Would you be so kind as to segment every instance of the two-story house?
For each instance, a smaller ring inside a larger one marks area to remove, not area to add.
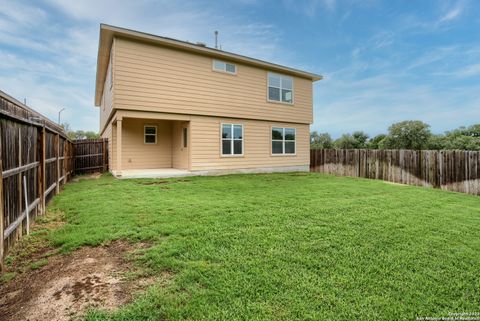
[[[312,83],[323,78],[319,75],[196,44],[101,24],[96,80],[95,105],[100,107],[100,132],[102,137],[109,139],[109,166],[113,174],[119,177],[156,177],[189,174],[209,174],[243,172],[305,171],[309,170],[309,127],[313,120]]]

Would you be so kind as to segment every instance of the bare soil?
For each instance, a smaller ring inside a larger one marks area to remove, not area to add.
[[[124,241],[116,241],[107,246],[95,247],[85,247],[69,254],[52,256],[48,258],[48,264],[38,269],[23,273],[10,282],[0,285],[0,320],[4,321],[15,320],[67,320],[84,314],[88,308],[95,307],[112,310],[132,300],[132,294],[154,282],[153,279],[141,279],[129,280],[125,277],[125,273],[133,268],[131,264],[124,259],[125,253],[133,250],[134,246]]]

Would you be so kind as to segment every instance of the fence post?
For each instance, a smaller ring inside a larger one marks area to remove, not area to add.
[[[21,212],[22,204],[22,194],[23,196],[22,189],[22,174],[21,172],[17,174],[18,184],[18,203],[19,201],[18,207],[21,215],[22,211]],[[19,124],[18,133],[19,134],[18,141],[18,167],[22,167],[22,145],[21,128]],[[24,222],[22,221],[18,230],[17,228],[15,233],[19,233],[21,238],[23,234],[23,230]]]
[[[63,164],[62,168],[64,180],[63,178],[63,184],[65,185],[68,180],[67,168],[66,164],[67,164],[68,143],[68,140],[66,139],[64,140],[63,149]]]
[[[58,194],[59,194],[60,188],[60,174],[59,159],[60,147],[59,149],[60,141],[60,137],[58,133],[57,133],[55,137],[56,137],[55,147],[56,163],[56,184],[55,193]]]
[[[42,212],[42,204],[41,199],[42,195],[42,181],[41,177],[42,173],[42,155],[41,146],[42,138],[41,129],[37,127],[36,129],[37,131],[36,153],[36,159],[39,163],[38,167],[37,168],[37,172],[36,179],[37,177],[37,182],[36,187],[37,185],[36,193],[35,197],[38,197],[40,200],[39,204],[37,206],[37,215],[38,213],[38,208],[40,211],[40,215]]]
[[[45,195],[46,185],[47,184],[46,179],[46,131],[45,126],[43,126],[41,132],[40,157],[39,162],[40,160],[41,179],[39,188],[40,188],[41,203],[42,209],[42,214],[46,214],[46,199]]]
[[[4,216],[3,195],[3,175],[2,170],[3,172],[2,157],[2,142],[0,138],[0,271],[3,271],[4,241]]]

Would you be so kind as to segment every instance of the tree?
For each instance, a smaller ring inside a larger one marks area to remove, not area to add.
[[[86,139],[97,139],[100,137],[98,133],[92,131],[88,131],[78,130],[76,131],[72,131],[68,132],[68,137],[73,140]]]
[[[469,135],[470,136],[476,137],[480,138],[480,124],[475,124],[467,128],[467,130]]]
[[[447,132],[443,135],[432,135],[429,140],[427,146],[428,149],[443,150],[441,149],[452,150],[480,150],[480,124],[476,124],[469,127],[462,126],[456,129]]]
[[[386,135],[384,134],[379,134],[372,138],[367,142],[367,148],[372,149],[378,149],[380,148],[379,145],[382,140],[385,139]]]
[[[440,150],[445,149],[446,141],[446,136],[444,135],[432,135],[429,139],[426,145],[426,148],[430,150]]]
[[[352,134],[344,134],[334,142],[335,148],[342,149],[359,149],[366,148],[368,138],[367,134],[361,131],[357,131]]]
[[[431,136],[430,127],[429,125],[421,121],[403,121],[391,125],[388,130],[388,134],[379,144],[381,148],[388,149],[410,149],[419,150],[425,148]]]
[[[331,137],[328,133],[323,133],[317,134],[319,133],[315,131],[313,132],[312,132],[310,136],[311,138],[311,148],[322,149],[326,149],[333,148],[333,141]]]
[[[61,126],[63,127],[65,132],[67,135],[71,140],[86,139],[96,139],[100,138],[99,134],[95,132],[91,131],[85,131],[81,130],[73,131],[68,123],[63,123]]]
[[[480,137],[467,136],[463,135],[458,136],[450,137],[447,135],[445,139],[446,140],[445,142],[444,149],[448,149],[452,150],[456,149],[461,150],[480,150]]]
[[[360,149],[365,148],[367,147],[367,143],[369,136],[365,132],[361,131],[355,131],[352,135],[355,141],[355,147],[353,148]]]

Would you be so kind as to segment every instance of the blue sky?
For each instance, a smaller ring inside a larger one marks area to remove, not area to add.
[[[58,0],[32,1],[0,0],[0,89],[23,101],[53,119],[61,107],[67,108],[61,117],[75,129],[99,130],[98,110],[93,105],[98,32],[100,22],[194,42],[201,41],[213,46],[213,30],[219,30],[222,49],[322,74],[326,78],[314,85],[314,123],[311,129],[331,133],[335,138],[343,133],[363,130],[372,135],[384,132],[392,122],[417,118],[430,124],[433,132],[438,133],[461,126],[480,122],[480,9],[480,0],[399,1],[389,0],[296,0],[272,1],[250,0],[199,1],[107,0],[62,1]]]

